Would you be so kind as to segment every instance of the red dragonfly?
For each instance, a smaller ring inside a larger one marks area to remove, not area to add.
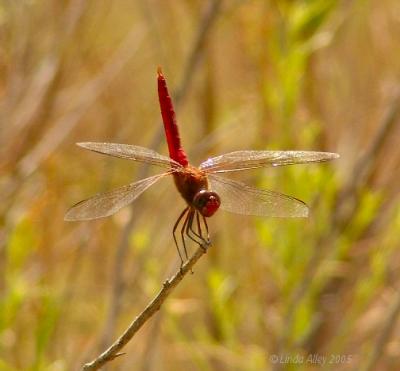
[[[306,151],[261,151],[249,150],[237,151],[210,158],[203,162],[197,167],[190,165],[181,143],[173,105],[164,76],[158,68],[158,92],[161,111],[169,152],[169,158],[150,149],[138,146],[125,144],[89,142],[77,143],[80,147],[96,152],[112,156],[146,163],[164,168],[165,172],[95,196],[77,203],[64,215],[67,221],[90,220],[110,216],[133,201],[148,188],[163,178],[172,175],[177,188],[187,205],[178,218],[173,228],[173,236],[182,265],[183,260],[176,236],[177,228],[181,224],[180,233],[186,259],[188,259],[185,240],[186,236],[204,248],[210,244],[209,231],[206,218],[211,217],[219,208],[236,214],[276,217],[308,217],[308,207],[304,202],[290,196],[268,190],[259,190],[243,183],[217,175],[226,173],[258,168],[315,162],[323,162],[340,157],[337,153]]]

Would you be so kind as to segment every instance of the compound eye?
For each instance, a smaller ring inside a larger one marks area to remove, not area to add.
[[[203,216],[208,217],[212,216],[218,209],[220,205],[220,199],[217,193],[209,191],[203,190],[198,192],[194,198],[193,203],[196,208]]]

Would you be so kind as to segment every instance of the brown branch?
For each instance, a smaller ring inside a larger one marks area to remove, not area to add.
[[[143,311],[135,318],[121,336],[106,350],[91,362],[85,364],[82,369],[84,371],[93,370],[97,370],[108,362],[122,355],[121,350],[133,337],[137,332],[160,308],[175,287],[181,282],[183,278],[191,269],[194,265],[207,250],[209,246],[200,246],[185,264],[176,272],[174,276],[164,282],[162,289],[159,292]]]

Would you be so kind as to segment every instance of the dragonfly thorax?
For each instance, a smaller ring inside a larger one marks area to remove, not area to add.
[[[214,214],[220,205],[220,198],[216,193],[209,190],[209,186],[207,176],[204,171],[192,166],[187,166],[183,172],[178,172],[174,173],[174,179],[178,190],[189,206],[196,208],[203,216],[208,217]]]

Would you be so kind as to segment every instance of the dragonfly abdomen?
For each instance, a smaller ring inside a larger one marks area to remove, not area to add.
[[[179,132],[176,120],[176,117],[171,98],[169,94],[165,79],[162,72],[160,67],[158,70],[158,92],[161,112],[168,146],[169,152],[171,158],[176,161],[180,164],[185,167],[188,165],[188,160],[185,152],[181,144]]]

